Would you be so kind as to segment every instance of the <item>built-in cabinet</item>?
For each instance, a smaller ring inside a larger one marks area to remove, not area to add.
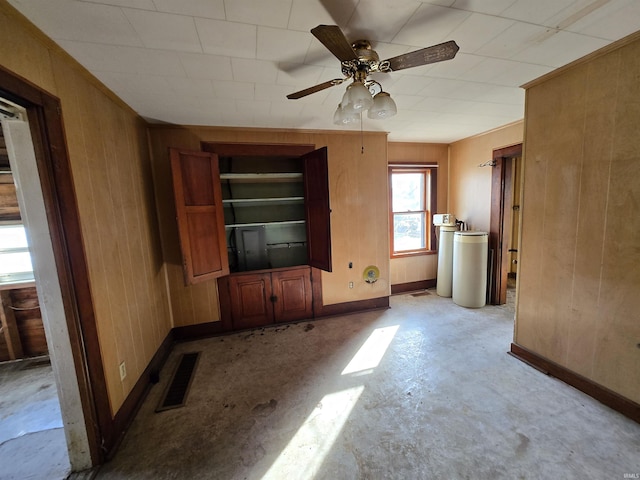
[[[251,328],[292,321],[313,317],[313,298],[310,267],[305,266],[260,272],[248,272],[229,275],[218,279],[219,293],[226,300],[221,302],[221,308],[231,322],[231,329],[236,330]]]
[[[330,213],[326,148],[316,149],[310,145],[264,145],[203,142],[200,152],[175,149],[170,151],[178,225],[184,264],[185,284],[191,284],[218,278],[222,318],[231,319],[231,327],[235,330],[312,317],[314,303],[310,266],[331,272]]]

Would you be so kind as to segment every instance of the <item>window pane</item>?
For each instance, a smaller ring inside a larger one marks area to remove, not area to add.
[[[426,248],[425,233],[425,213],[416,213],[414,214],[394,214],[394,251],[401,251],[416,250]]]
[[[0,225],[0,283],[8,283],[32,280],[34,278],[32,265],[24,226],[19,224],[12,225]]]
[[[423,202],[424,182],[424,175],[421,173],[392,173],[392,210],[396,212],[417,211],[424,210]]]
[[[23,225],[0,225],[0,249],[28,248],[27,240],[25,230]]]
[[[21,252],[17,253],[6,253],[0,254],[0,275],[21,272],[30,272],[33,270],[29,252]]]

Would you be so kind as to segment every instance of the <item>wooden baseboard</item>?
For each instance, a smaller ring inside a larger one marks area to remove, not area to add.
[[[174,327],[172,332],[175,341],[186,341],[209,337],[229,332],[232,333],[225,326],[224,322],[220,321],[210,322],[186,326]]]
[[[436,279],[430,279],[426,280],[411,282],[400,284],[391,285],[391,293],[392,295],[411,292],[433,288],[436,286]]]
[[[170,331],[158,349],[150,362],[123,403],[113,419],[113,428],[112,445],[103,445],[106,455],[106,459],[111,459],[115,453],[125,434],[146,397],[153,383],[157,382],[157,376],[169,355],[171,351],[174,342],[173,331]]]
[[[605,387],[598,384],[593,381],[539,355],[519,345],[512,343],[510,354],[533,367],[570,385],[640,424],[640,404],[634,402]]]
[[[324,305],[319,309],[316,308],[315,314],[315,318],[322,317],[340,315],[354,313],[363,311],[389,308],[389,297],[380,297],[378,298],[328,305]]]

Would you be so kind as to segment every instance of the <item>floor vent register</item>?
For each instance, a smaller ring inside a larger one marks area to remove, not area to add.
[[[190,353],[184,353],[181,357],[170,382],[158,406],[155,411],[158,412],[181,407],[185,405],[187,397],[199,358],[201,352],[194,352]]]

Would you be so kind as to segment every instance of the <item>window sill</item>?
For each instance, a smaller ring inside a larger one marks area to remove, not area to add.
[[[5,283],[0,282],[0,290],[11,290],[24,288],[35,287],[35,280],[26,280],[22,281],[18,281],[4,282]]]
[[[435,250],[431,250],[429,251],[412,252],[402,253],[395,253],[391,254],[390,258],[393,259],[404,258],[409,257],[422,256],[437,255],[437,251]]]

